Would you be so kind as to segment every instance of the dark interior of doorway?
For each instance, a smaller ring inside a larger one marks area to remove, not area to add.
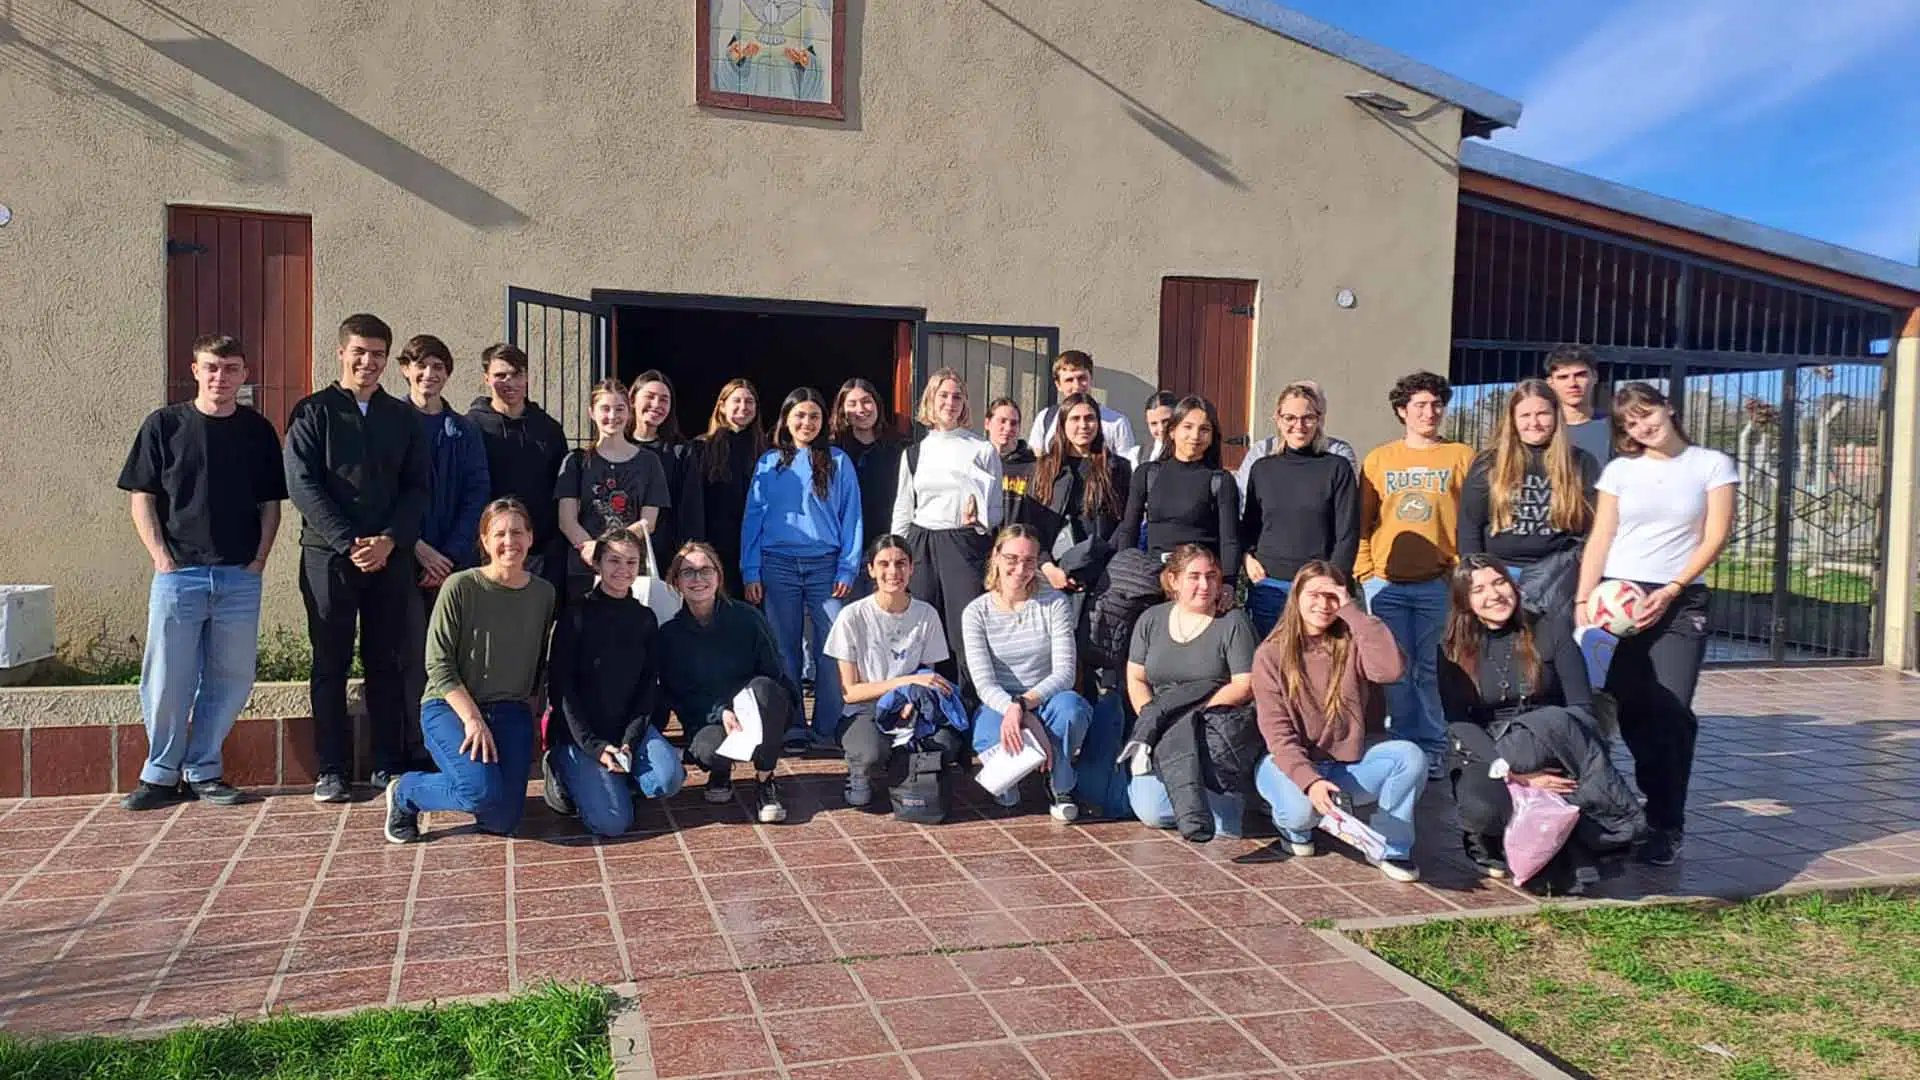
[[[704,432],[721,386],[734,377],[751,379],[760,394],[762,423],[772,422],[785,395],[799,386],[814,386],[830,404],[840,385],[848,378],[863,377],[880,389],[883,402],[889,398],[895,370],[899,322],[893,319],[852,316],[721,311],[672,307],[623,305],[614,307],[615,374],[625,382],[654,367],[668,374],[676,390],[675,415],[683,434],[690,437]]]

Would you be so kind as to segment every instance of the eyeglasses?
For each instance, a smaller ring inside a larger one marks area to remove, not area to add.
[[[719,572],[717,568],[709,566],[688,566],[680,569],[678,573],[679,578],[684,581],[703,580],[701,579],[711,580],[717,578]]]
[[[1282,413],[1278,417],[1280,425],[1286,427],[1303,427],[1320,422],[1320,417],[1318,413],[1299,415],[1286,414]]]
[[[1016,567],[1037,565],[1039,561],[1037,557],[1008,554],[1003,553],[996,557],[1005,565]]]

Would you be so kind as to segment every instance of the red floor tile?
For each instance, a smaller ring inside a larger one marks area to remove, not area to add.
[[[923,1080],[1040,1080],[1040,1075],[1016,1046],[1006,1042],[963,1049],[927,1051],[911,1054],[910,1059]],[[1104,1080],[1124,1080],[1118,1076],[1110,1076]]]
[[[615,983],[626,981],[625,963],[621,950],[612,944],[540,951],[524,951],[516,954],[515,961],[520,988],[530,987],[544,980],[560,982]]]
[[[1148,950],[1177,974],[1245,969],[1256,966],[1261,962],[1223,933],[1213,930],[1149,936],[1140,941]]]
[[[1264,1071],[1272,1067],[1272,1059],[1225,1021],[1196,1021],[1189,1023],[1152,1026],[1135,1029],[1132,1033],[1176,1080],[1227,1073]]]
[[[1405,996],[1397,987],[1352,961],[1284,968],[1287,979],[1325,1005],[1335,1007],[1395,1000]]]
[[[1051,1080],[1116,1080],[1151,1077],[1159,1074],[1156,1065],[1119,1033],[1072,1034],[1026,1042],[1025,1047]]]
[[[508,989],[508,963],[504,956],[474,957],[452,960],[416,961],[410,956],[402,968],[397,1000],[404,1003],[488,994],[505,993]]]
[[[1218,972],[1188,975],[1183,981],[1224,1014],[1237,1017],[1317,1008],[1316,1002],[1278,977],[1268,973],[1246,972]]]
[[[1382,1056],[1382,1050],[1326,1012],[1298,1012],[1242,1019],[1241,1025],[1283,1063],[1290,1066],[1356,1060]]]
[[[655,1027],[649,1031],[650,1048],[656,1075],[662,1080],[703,1075],[715,1071],[731,1071],[773,1067],[774,1061],[765,1034],[757,1021],[749,1018]]]
[[[269,1007],[276,1010],[284,1008],[296,1012],[321,1012],[383,1004],[387,1001],[391,982],[391,965],[378,967],[309,974],[289,974],[283,980],[279,991],[269,1003]]]
[[[940,998],[923,998],[881,1005],[878,1010],[904,1051],[912,1051],[966,1043],[986,1042],[1006,1038],[1006,1032],[981,998],[972,995]]]
[[[956,955],[953,960],[975,988],[982,991],[1057,986],[1072,982],[1072,977],[1054,961],[1045,949],[1023,948],[1019,949],[999,949]]]
[[[1092,998],[1074,985],[990,992],[983,995],[989,1006],[1007,1028],[1018,1036],[1032,1036],[1103,1028],[1111,1025],[1107,1015]]]
[[[303,934],[296,944],[288,968],[289,973],[304,974],[375,966],[384,963],[391,964],[397,952],[399,936],[396,932],[343,936],[333,935],[314,937]]]
[[[308,915],[303,932],[308,935],[324,936],[393,931],[397,931],[406,920],[407,910],[403,902],[390,902],[315,907]]]
[[[911,1080],[912,1075],[904,1058],[891,1054],[883,1056],[793,1068],[787,1073],[791,1080]]]
[[[611,950],[615,946],[611,919],[604,913],[590,913],[556,918],[517,920],[514,925],[514,939],[517,950],[524,953],[548,950],[593,947]]]
[[[1526,1080],[1529,1074],[1504,1058],[1490,1050],[1470,1051],[1401,1059],[1403,1064],[1423,1080]]]
[[[234,981],[180,985],[168,982],[156,990],[135,1022],[134,1027],[166,1027],[186,1022],[255,1017],[261,1014],[272,979],[267,976],[257,976]]]
[[[628,958],[634,977],[641,979],[663,978],[734,969],[736,964],[724,938],[716,934],[702,937],[689,937],[660,942],[629,938],[627,945]]]
[[[640,1007],[649,1025],[662,1025],[752,1015],[753,1007],[741,975],[732,971],[649,982],[640,985]]]
[[[1214,1016],[1210,1006],[1171,977],[1145,979],[1108,981],[1085,984],[1084,989],[1104,1006],[1122,1024],[1131,1025]]]
[[[428,928],[469,924],[502,922],[506,916],[506,896],[502,893],[460,896],[449,896],[415,899],[413,903],[411,925],[416,928]]]
[[[969,949],[990,948],[1024,943],[1030,939],[1025,928],[1007,915],[990,913],[972,915],[928,917],[921,921],[940,947],[952,949]]]
[[[878,1001],[961,993],[968,990],[968,984],[960,971],[948,956],[935,955],[903,956],[858,961],[850,966],[870,997]]]
[[[783,1013],[765,1017],[764,1022],[782,1062],[791,1065],[848,1057],[858,1057],[889,1052],[892,1047],[872,1012],[864,1005],[845,1008],[833,1008],[804,1013]]]
[[[859,1004],[865,1000],[860,986],[846,967],[838,964],[817,964],[746,972],[747,982],[761,1011],[771,1013]],[[851,1051],[846,1056],[859,1056]]]
[[[1397,1053],[1427,1051],[1478,1045],[1480,1040],[1421,1004],[1410,1000],[1380,1004],[1348,1006],[1340,1011],[1346,1019],[1388,1050]]]

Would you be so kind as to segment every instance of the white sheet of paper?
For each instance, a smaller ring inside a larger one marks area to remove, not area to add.
[[[761,744],[763,737],[763,723],[755,698],[749,690],[743,690],[733,699],[732,708],[739,722],[739,730],[728,734],[717,749],[717,754],[737,761],[747,761]]]
[[[999,795],[1045,763],[1045,752],[1029,729],[1023,732],[1023,748],[1018,754],[1010,755],[997,743],[977,756],[981,769],[976,777],[976,782],[991,794]]]
[[[1383,859],[1386,845],[1384,837],[1358,818],[1337,810],[1332,814],[1323,816],[1317,826],[1335,837],[1351,845],[1372,862],[1377,863]]]

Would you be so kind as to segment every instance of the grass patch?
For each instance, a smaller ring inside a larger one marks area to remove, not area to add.
[[[32,686],[125,685],[138,684],[141,675],[143,655],[140,639],[131,636],[124,641],[109,641],[102,634],[84,642],[69,641],[62,644],[54,657],[40,663],[26,684]],[[310,642],[304,630],[282,625],[263,632],[258,640],[256,682],[304,682],[310,678],[312,658]],[[351,663],[350,678],[364,677],[357,651]]]
[[[21,1041],[0,1035],[0,1076],[13,1080],[363,1080],[451,1080],[472,1077],[494,1080],[612,1080],[613,1070],[607,1032],[611,995],[602,988],[549,985],[507,1001],[412,1010],[380,1008],[333,1019],[285,1015],[268,1020],[186,1028],[154,1040],[96,1037],[51,1041]]]
[[[1440,922],[1361,933],[1358,937],[1381,956],[1601,1080],[1840,1080],[1920,1076],[1920,898],[1858,892],[1844,897],[1765,898],[1725,907],[1669,906],[1550,910],[1521,919]]]

